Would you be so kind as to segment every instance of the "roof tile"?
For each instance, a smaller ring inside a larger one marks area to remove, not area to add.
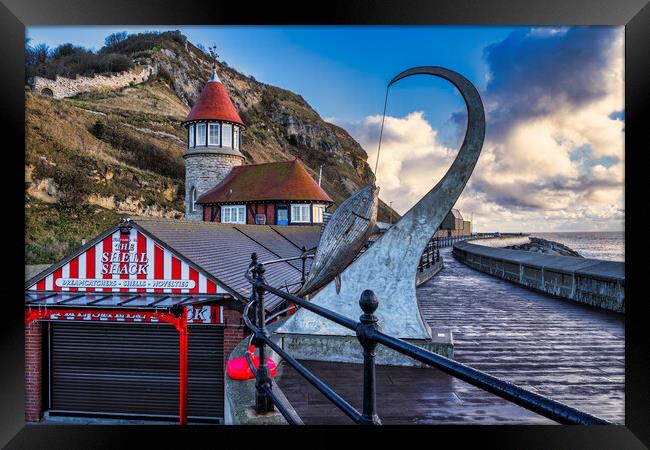
[[[306,201],[316,201],[328,203],[334,202],[325,191],[319,186],[309,174],[302,163],[297,160],[238,166],[234,167],[222,182],[199,197],[197,203],[214,203],[260,201],[267,200]]]
[[[218,81],[209,81],[205,86],[196,102],[187,117],[186,122],[197,120],[220,120],[232,122],[244,125],[236,109],[232,103],[224,85]]]

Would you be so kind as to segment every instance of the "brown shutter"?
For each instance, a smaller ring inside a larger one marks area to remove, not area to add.
[[[124,324],[88,322],[52,322],[51,361],[50,367],[51,385],[51,411],[57,413],[85,413],[98,415],[167,417],[172,420],[178,419],[179,410],[179,334],[173,326],[166,324]],[[215,419],[223,418],[223,328],[212,326],[189,326],[188,355],[189,388],[188,417],[198,416]]]

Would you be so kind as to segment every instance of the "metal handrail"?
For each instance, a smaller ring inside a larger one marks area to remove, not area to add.
[[[256,338],[261,340],[270,347],[284,359],[301,375],[351,418],[356,421],[360,419],[361,415],[356,409],[330,388],[320,379],[312,373],[296,360],[285,352],[267,336],[263,334],[259,328],[255,326],[248,316],[251,307],[255,304],[255,300],[251,300],[244,309],[242,316],[245,323],[253,332],[249,341],[249,344]],[[246,356],[248,364],[256,379],[258,378],[258,372],[255,368],[252,360],[247,351]],[[288,420],[294,420],[292,416],[290,419],[282,411],[283,405],[278,406],[279,401],[276,397],[271,399],[276,407],[277,406],[284,418]],[[270,390],[270,383],[264,387]],[[262,363],[262,357],[260,354],[260,366]]]
[[[358,322],[269,285],[264,280],[265,265],[257,262],[253,253],[251,266],[246,273],[246,277],[254,286],[250,302],[245,307],[243,316],[244,320],[253,333],[251,338],[256,341],[260,350],[260,368],[266,367],[263,357],[265,344],[282,356],[296,371],[319,390],[328,399],[357,423],[366,424],[380,424],[375,410],[374,373],[375,345],[380,344],[427,365],[435,367],[454,377],[562,424],[609,424],[610,422],[495,377],[486,373],[386,334],[378,330],[376,317],[374,312],[378,306],[378,302],[373,292],[369,290],[363,292],[359,303],[364,313]],[[265,291],[272,293],[355,332],[364,350],[364,408],[361,414],[329,387],[271,340],[265,329],[263,298]],[[265,368],[263,373],[256,372],[257,385],[258,411],[264,410],[264,405],[275,404],[270,395],[265,402],[258,400],[272,384]],[[261,306],[257,308],[259,328],[248,317],[249,309],[256,303]],[[249,272],[255,273],[255,278],[250,277]]]

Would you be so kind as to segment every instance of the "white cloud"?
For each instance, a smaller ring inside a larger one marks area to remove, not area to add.
[[[385,120],[377,174],[377,183],[381,188],[381,196],[384,201],[393,203],[393,208],[400,213],[404,213],[420,199],[442,177],[453,160],[456,152],[438,143],[437,133],[426,120],[422,112],[414,112],[402,118],[387,116]],[[374,168],[377,155],[382,115],[368,116],[360,123],[335,122],[340,126],[346,128],[368,153],[368,163]]]
[[[472,216],[477,230],[526,231],[622,229],[624,217],[623,177],[624,169],[624,121],[611,116],[623,110],[623,29],[562,29],[534,29],[529,33],[514,33],[504,41],[488,48],[489,83],[482,95],[486,106],[487,134],[482,154],[471,178],[457,205],[466,217]],[[404,213],[441,179],[458,150],[447,148],[438,141],[438,133],[420,112],[413,112],[404,117],[386,117],[378,174],[382,200],[392,203],[397,212]],[[355,124],[333,121],[348,130],[369,154],[368,162],[374,168],[381,116],[370,116]],[[528,65],[522,68],[520,57],[526,57]]]

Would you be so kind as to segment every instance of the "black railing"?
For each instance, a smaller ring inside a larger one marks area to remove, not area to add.
[[[358,322],[332,311],[280,290],[267,284],[264,277],[265,265],[258,262],[256,254],[252,254],[252,262],[245,275],[253,287],[250,301],[245,307],[243,317],[246,324],[252,331],[252,342],[259,350],[259,367],[254,371],[252,360],[248,358],[249,365],[254,372],[256,380],[256,412],[263,413],[274,411],[274,405],[290,424],[300,424],[273,392],[271,379],[266,361],[266,345],[273,350],[329,400],[356,423],[376,425],[381,423],[376,408],[375,375],[375,350],[377,345],[381,344],[401,354],[438,369],[450,375],[562,424],[610,424],[605,420],[597,417],[462,364],[381,332],[378,327],[378,320],[374,313],[379,305],[376,295],[370,290],[364,290],[358,302],[363,312]],[[363,350],[363,408],[361,413],[273,341],[267,332],[264,303],[265,292],[269,292],[355,332]],[[256,313],[256,324],[248,317],[253,306]]]
[[[428,242],[418,264],[418,271],[422,272],[426,269],[428,269],[440,261],[440,257],[439,246],[438,242],[436,238],[431,238]]]
[[[468,235],[464,236],[440,236],[430,239],[436,243],[437,248],[447,247],[452,245],[457,242],[464,241],[469,239],[476,238],[476,235]]]

